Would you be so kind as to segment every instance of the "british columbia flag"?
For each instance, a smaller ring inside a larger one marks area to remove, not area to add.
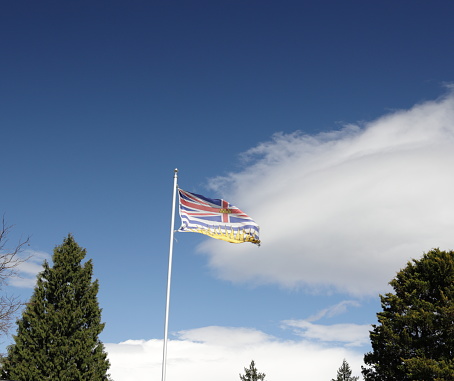
[[[192,193],[179,189],[179,211],[182,224],[178,231],[181,232],[197,232],[218,239],[234,243],[250,242],[255,244],[260,245],[259,234],[259,227],[255,221],[242,211],[225,200],[219,199],[211,199],[198,194]]]

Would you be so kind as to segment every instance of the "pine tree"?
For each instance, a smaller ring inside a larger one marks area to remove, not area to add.
[[[78,245],[70,234],[62,244],[54,249],[53,268],[45,261],[44,269],[38,276],[37,284],[32,297],[18,322],[18,332],[14,337],[15,343],[8,348],[8,354],[2,364],[2,378],[20,381],[40,380],[71,381],[106,381],[110,379],[108,373],[109,363],[103,346],[98,337],[105,325],[101,321],[101,310],[98,305],[97,296],[99,286],[97,280],[92,281],[93,266],[91,260],[81,264],[87,252]]]
[[[337,374],[337,378],[335,379],[330,380],[332,381],[357,381],[360,377],[352,376],[352,372],[349,365],[345,359],[344,359],[342,364],[340,368],[338,369]]]
[[[373,326],[370,336],[373,351],[365,354],[364,361],[368,368],[363,368],[362,372],[366,380],[371,381],[440,380],[454,380],[454,251],[447,252],[435,249],[423,255],[422,259],[409,262],[390,283],[395,292],[381,296],[382,312],[377,313],[379,324]]]
[[[243,381],[257,381],[261,380],[263,381],[265,379],[265,375],[266,374],[257,372],[254,361],[252,359],[249,369],[245,368],[244,367],[245,372],[245,376],[240,374],[240,379]]]

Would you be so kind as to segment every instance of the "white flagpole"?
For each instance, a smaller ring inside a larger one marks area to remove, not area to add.
[[[171,227],[170,236],[169,255],[168,268],[167,289],[166,302],[165,319],[164,334],[163,355],[162,368],[162,376],[161,381],[165,381],[166,377],[167,350],[168,328],[169,313],[170,293],[172,263],[174,232],[175,209],[176,199],[177,181],[177,177],[178,169],[174,169],[174,182],[173,189],[172,208]]]

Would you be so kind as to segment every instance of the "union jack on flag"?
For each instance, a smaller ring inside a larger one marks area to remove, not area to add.
[[[259,234],[259,227],[255,221],[239,209],[226,201],[221,199],[211,199],[198,194],[192,193],[179,189],[179,212],[182,224],[178,231],[181,232],[195,232],[207,235],[213,238],[222,240],[233,243],[238,243],[249,242],[260,245]]]

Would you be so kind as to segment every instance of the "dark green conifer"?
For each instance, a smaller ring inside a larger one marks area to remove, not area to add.
[[[87,252],[79,246],[70,234],[54,251],[52,268],[46,261],[43,270],[38,276],[37,284],[32,297],[18,322],[18,332],[14,337],[15,343],[8,348],[8,353],[2,364],[2,378],[20,381],[41,380],[76,381],[106,381],[110,379],[107,373],[109,365],[104,347],[98,337],[105,325],[101,321],[101,310],[98,305],[97,296],[99,286],[97,280],[92,281],[93,267],[91,260],[81,264]]]
[[[362,372],[366,381],[394,381],[433,380],[437,381],[454,380],[454,251],[442,251],[435,249],[423,255],[422,259],[409,262],[390,283],[396,292],[381,296],[382,312],[377,313],[378,323],[370,333],[372,351],[365,355],[364,360],[368,367],[364,367]]]
[[[263,373],[258,373],[257,368],[256,369],[254,360],[252,360],[249,368],[245,368],[244,367],[245,375],[240,375],[240,379],[243,381],[262,381],[264,380],[266,375]]]
[[[352,376],[352,371],[347,361],[344,359],[342,364],[340,368],[338,369],[337,374],[337,378],[335,379],[330,380],[332,381],[358,381],[360,377]]]

